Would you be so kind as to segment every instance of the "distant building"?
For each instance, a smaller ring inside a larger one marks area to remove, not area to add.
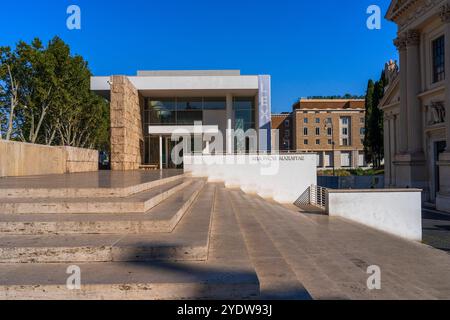
[[[276,114],[272,114],[272,129],[278,129],[278,136],[272,136],[272,143],[276,143],[278,140],[278,146],[280,151],[284,152],[291,151],[292,146],[293,134],[293,128],[292,113],[286,112],[288,113]],[[276,145],[273,145],[273,148],[276,149]]]
[[[280,150],[285,152],[284,146],[290,145],[289,151],[304,152],[313,152],[318,154],[318,168],[351,168],[366,167],[363,144],[365,125],[365,101],[358,99],[300,99],[293,107],[293,112],[289,114],[277,114],[272,116],[272,129],[279,129]],[[285,127],[289,123],[289,129]],[[289,143],[287,138],[290,134]],[[287,132],[290,128],[291,133]]]
[[[396,23],[398,27],[398,36],[393,43],[399,48],[400,68],[393,62],[386,64],[386,72],[389,83],[384,97],[379,106],[384,112],[385,183],[387,187],[406,188],[419,188],[423,190],[423,200],[436,205],[437,209],[450,211],[450,88],[449,76],[450,72],[450,0],[411,0],[397,1],[392,1],[385,18]]]

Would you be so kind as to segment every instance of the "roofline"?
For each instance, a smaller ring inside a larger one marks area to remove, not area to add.
[[[341,102],[339,103],[346,102],[365,102],[365,99],[312,99],[302,98],[298,101],[303,102],[311,102],[315,103],[324,102],[331,102],[329,103],[336,102]]]

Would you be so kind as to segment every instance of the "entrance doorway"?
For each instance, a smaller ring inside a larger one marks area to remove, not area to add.
[[[144,165],[151,165],[160,168],[167,169],[171,169],[180,168],[172,160],[172,151],[176,144],[176,142],[172,141],[170,136],[149,136],[145,138],[145,146]]]
[[[441,154],[446,151],[446,141],[437,141],[435,142],[434,143],[434,157],[433,161],[434,169],[434,193],[433,198],[436,199],[436,194],[440,191],[440,187],[439,168],[438,163],[440,155]]]

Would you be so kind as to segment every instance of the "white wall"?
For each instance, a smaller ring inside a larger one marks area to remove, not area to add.
[[[209,181],[224,182],[227,187],[240,187],[244,192],[251,193],[255,193],[266,198],[271,198],[281,203],[293,203],[313,184],[317,184],[316,154],[299,154],[295,155],[189,155],[184,155],[184,169],[186,173],[190,173],[196,177],[208,177]]]
[[[421,193],[421,190],[415,189],[404,189],[400,190],[386,189],[381,190],[328,190],[327,199],[327,210],[329,215],[342,217],[409,240],[422,241]]]

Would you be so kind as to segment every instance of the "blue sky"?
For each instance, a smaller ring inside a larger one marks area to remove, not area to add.
[[[331,95],[348,93],[364,94],[368,78],[378,78],[385,62],[392,58],[397,59],[397,53],[392,43],[396,33],[396,25],[383,19],[381,30],[368,30],[366,26],[366,8],[372,4],[380,5],[384,16],[391,0],[276,0],[271,1],[253,0],[167,0],[163,1],[143,0],[71,0],[46,1],[19,0],[2,3],[3,18],[0,45],[12,46],[20,39],[29,41],[36,36],[46,41],[57,34],[70,45],[74,53],[80,54],[87,60],[94,75],[126,74],[134,75],[136,70],[183,69],[241,69],[243,74],[270,74],[272,78],[273,112],[289,111],[297,98],[315,95]],[[70,32],[66,27],[66,8],[72,4],[80,5],[82,15],[82,30]]]

